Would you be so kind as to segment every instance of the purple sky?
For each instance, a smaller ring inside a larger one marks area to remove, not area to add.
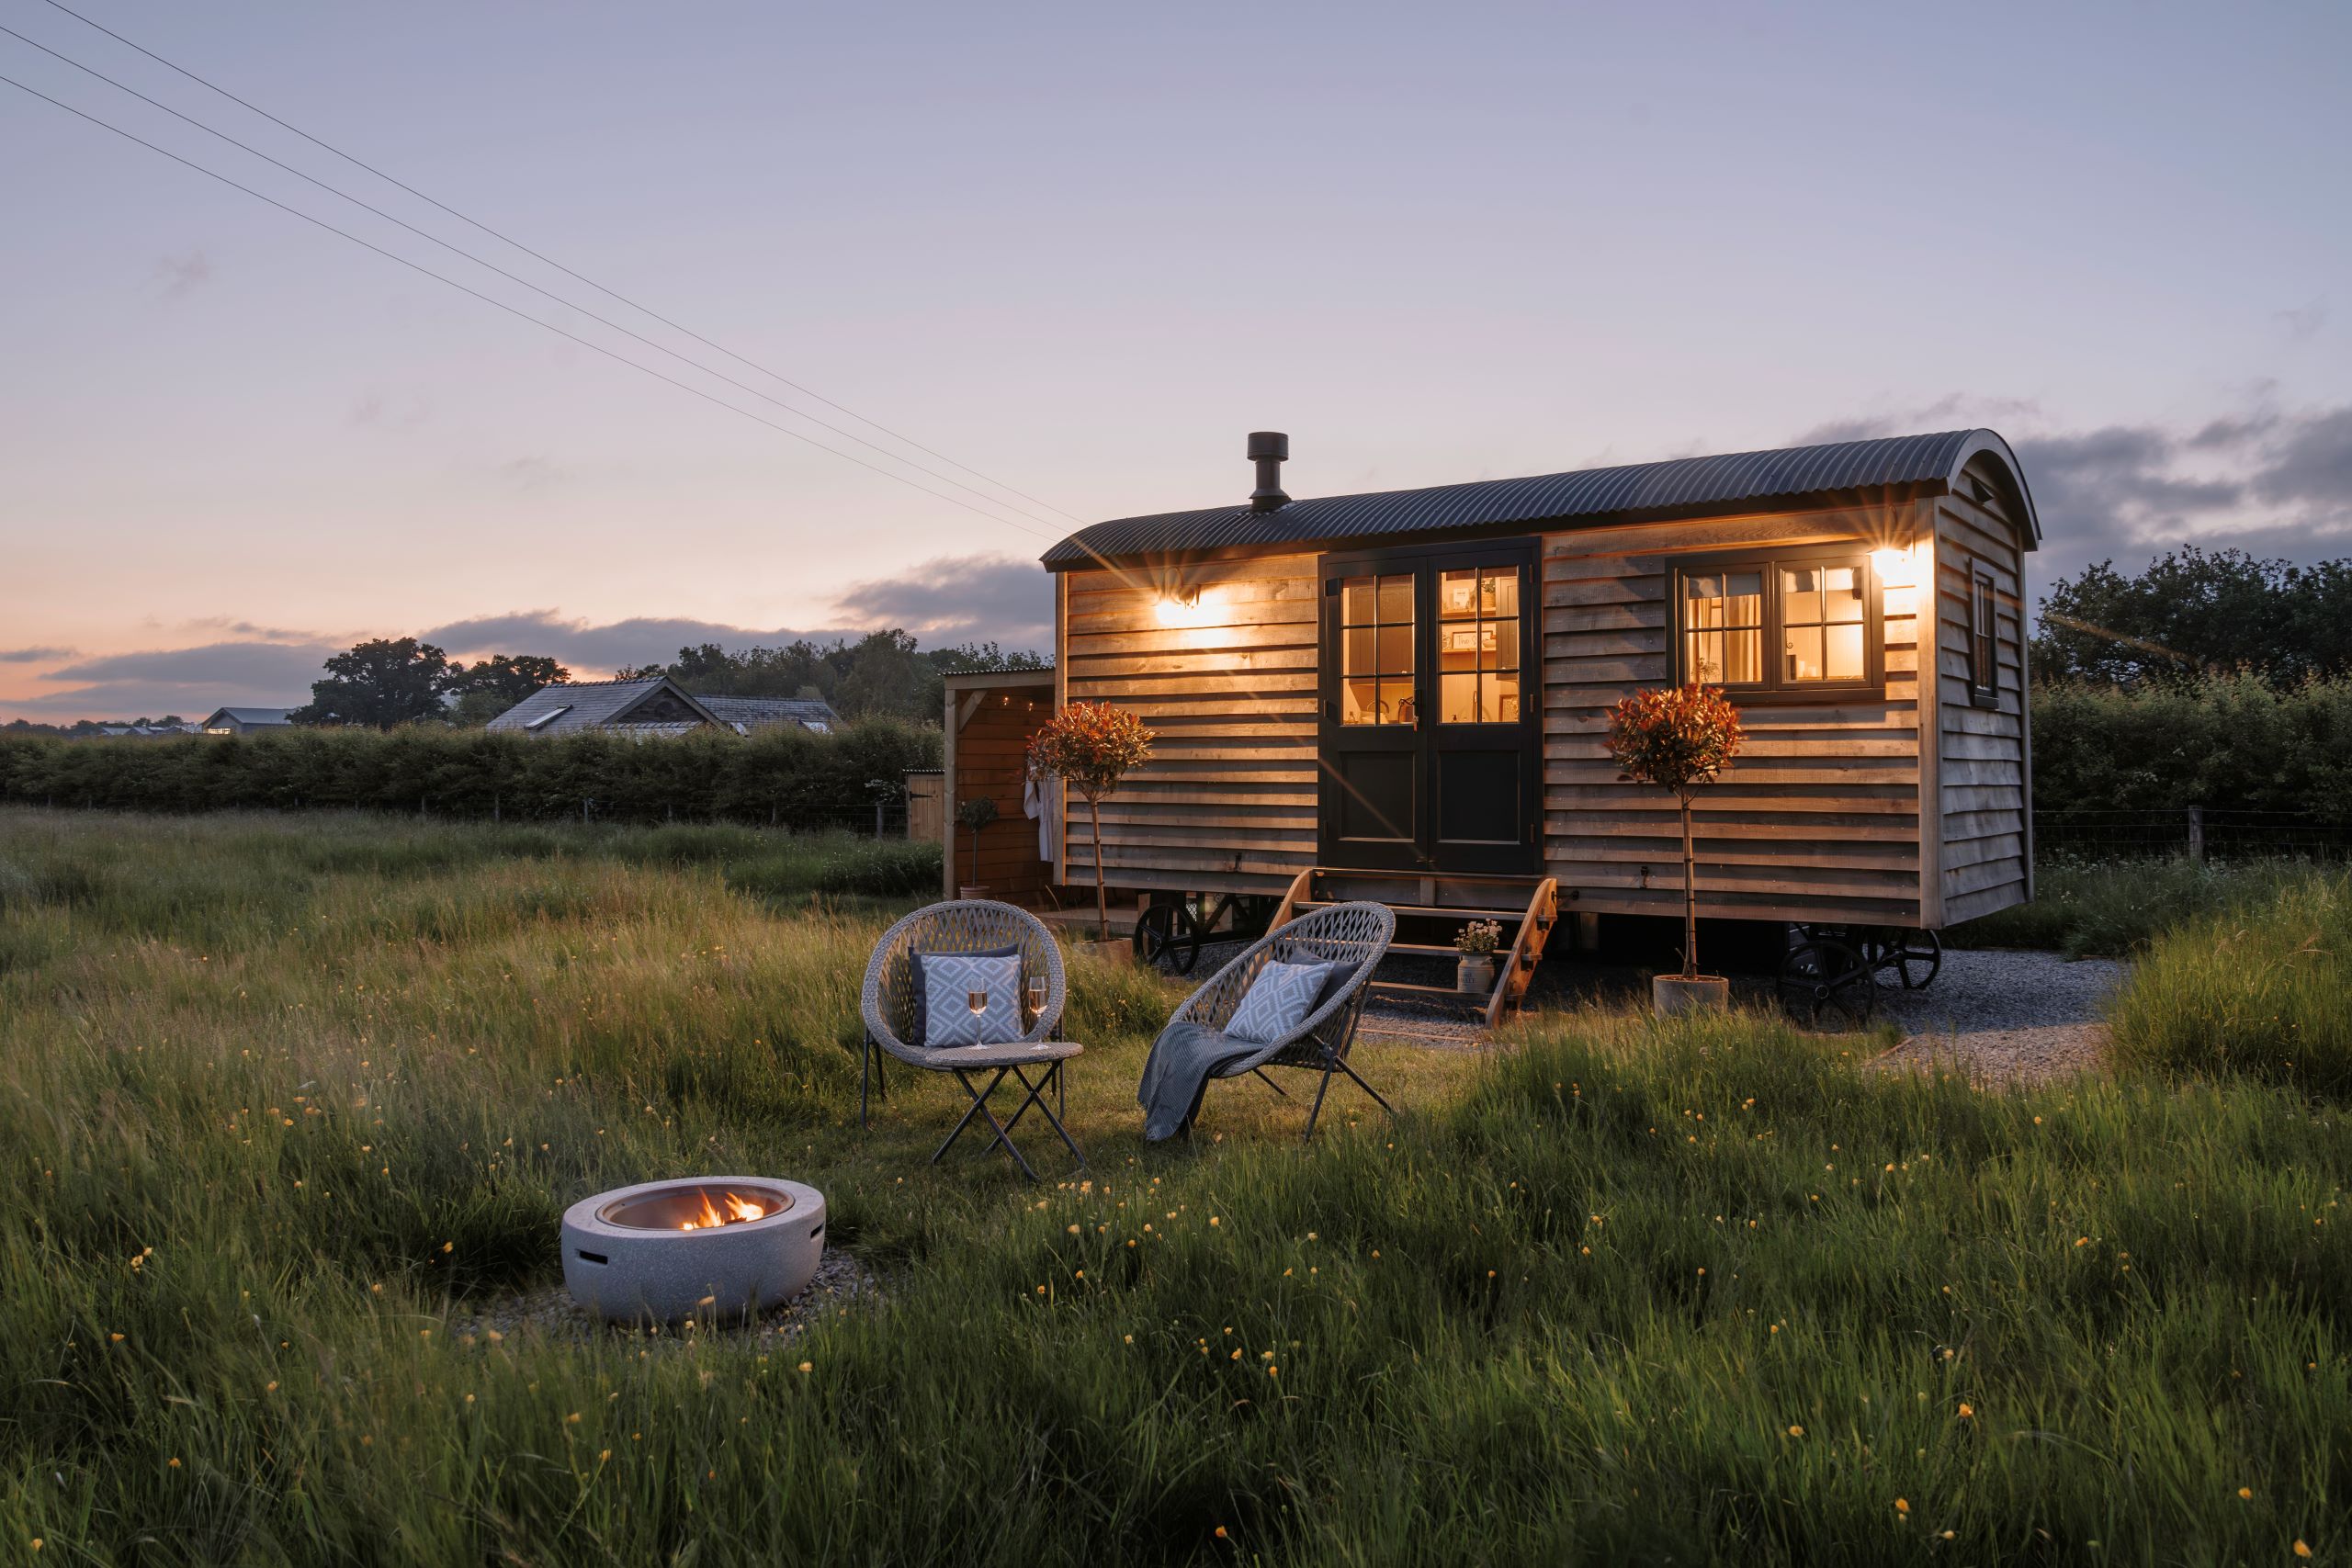
[[[324,652],[363,636],[428,632],[455,652],[548,652],[594,673],[713,637],[731,643],[899,623],[926,641],[1046,639],[1039,549],[1081,520],[1240,499],[1248,429],[1290,431],[1295,495],[1416,485],[1785,444],[1815,434],[1995,425],[2019,446],[2052,540],[2036,579],[2193,536],[2306,558],[2352,552],[2351,12],[2334,5],[2202,7],[846,6],[439,4],[366,7],[69,0],[93,19],[726,347],[1024,492],[974,513],[840,460],[373,254],[5,85],[0,107],[0,718],[200,714],[221,703],[300,702]],[[8,0],[0,22],[571,300],[538,296],[0,34],[0,72],[594,343],[932,488],[974,499],[591,320],[584,309],[958,480],[989,488],[505,246],[36,0]]]

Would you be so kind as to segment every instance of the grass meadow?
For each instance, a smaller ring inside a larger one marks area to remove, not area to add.
[[[1131,1093],[1150,1037],[1180,993],[1132,970],[1074,967],[1071,1125],[1092,1161],[1083,1179],[1035,1145],[1046,1181],[1029,1187],[1001,1159],[922,1163],[953,1113],[952,1087],[905,1082],[871,1134],[855,1128],[855,992],[872,938],[907,903],[865,846],[733,830],[460,828],[367,817],[136,818],[20,810],[0,819],[0,1561],[123,1563],[1350,1562],[2286,1562],[2342,1558],[2352,1488],[2352,1125],[2314,1088],[2205,1061],[2133,1055],[2124,1074],[1998,1093],[1866,1066],[1879,1040],[1812,1038],[1745,1013],[1667,1026],[1599,1010],[1534,1019],[1487,1055],[1367,1047],[1360,1064],[1406,1108],[1394,1125],[1353,1100],[1302,1150],[1299,1107],[1250,1084],[1217,1086],[1193,1145],[1146,1148]],[[772,1355],[721,1335],[687,1346],[458,1334],[476,1303],[557,1277],[555,1221],[576,1196],[633,1179],[729,1169],[802,1177],[828,1191],[834,1240],[881,1271],[886,1295]],[[2243,911],[2279,960],[2335,977],[2297,993],[2316,1014],[2346,1006],[2334,948],[2288,940],[2312,909]],[[2163,1013],[2175,960],[2160,942],[2119,1008]]]

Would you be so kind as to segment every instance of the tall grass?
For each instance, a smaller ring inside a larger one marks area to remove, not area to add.
[[[1349,1097],[1309,1150],[1295,1140],[1304,1109],[1250,1084],[1218,1086],[1193,1146],[1140,1145],[1135,1071],[1174,993],[1132,970],[1075,969],[1072,1122],[1092,1167],[1028,1188],[994,1162],[922,1163],[953,1111],[950,1090],[901,1079],[872,1134],[853,1125],[854,986],[887,910],[746,895],[720,860],[497,854],[257,876],[222,847],[263,828],[0,816],[0,858],[46,888],[88,876],[77,894],[0,905],[0,1171],[20,1195],[0,1219],[0,1551],[109,1562],[2290,1562],[2294,1540],[2335,1554],[2352,1472],[2352,1248],[2341,1227],[2352,1127],[2260,1084],[2086,1081],[1992,1096],[1948,1079],[1859,1071],[1850,1051],[1748,1015],[1662,1026],[1594,1011],[1542,1021],[1498,1059],[1366,1047],[1359,1065],[1408,1108],[1393,1126]],[[829,1192],[839,1241],[885,1269],[885,1302],[824,1323],[791,1349],[456,1336],[491,1292],[551,1279],[560,1205],[597,1186],[700,1168],[804,1175]],[[118,852],[178,887],[208,867],[256,909],[184,908],[108,872]],[[353,818],[327,830],[356,862],[379,826]]]
[[[2175,1076],[2239,1074],[2338,1099],[2352,1095],[2352,877],[2312,874],[2246,897],[2164,932],[2116,999],[2112,1015],[2115,1054],[2122,1065]]]
[[[2201,863],[2180,857],[2103,861],[2062,857],[2043,860],[2036,868],[2036,899],[1945,931],[1947,944],[1962,947],[2001,947],[2058,950],[2072,957],[2123,957],[2141,951],[2164,931],[2234,906],[2270,897],[2312,875],[2309,863],[2281,859]]]

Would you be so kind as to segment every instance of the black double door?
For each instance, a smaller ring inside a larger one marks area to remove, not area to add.
[[[1320,860],[1323,864],[1351,869],[1497,874],[1532,874],[1540,864],[1541,691],[1534,541],[1518,540],[1472,546],[1428,547],[1326,556],[1321,562]]]

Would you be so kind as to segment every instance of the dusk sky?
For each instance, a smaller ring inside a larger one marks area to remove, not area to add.
[[[208,5],[70,0],[91,19],[695,333],[1033,498],[1012,495],[718,353],[342,160],[40,0],[0,0],[0,23],[571,300],[552,301],[0,33],[1,73],[663,375],[978,507],[979,499],[796,416],[799,409],[997,497],[989,518],[818,450],[314,227],[7,85],[0,107],[0,717],[137,716],[303,701],[323,655],[364,636],[426,634],[454,653],[553,653],[587,676],[712,638],[735,645],[898,624],[930,646],[976,637],[1046,644],[1045,547],[1085,520],[1241,500],[1248,430],[1289,431],[1294,495],[1437,484],[1860,434],[1992,425],[2018,444],[2049,536],[2034,581],[2191,537],[2305,559],[2352,553],[2352,9],[2341,5],[1854,7]],[[583,307],[745,384],[736,387],[592,320]]]

